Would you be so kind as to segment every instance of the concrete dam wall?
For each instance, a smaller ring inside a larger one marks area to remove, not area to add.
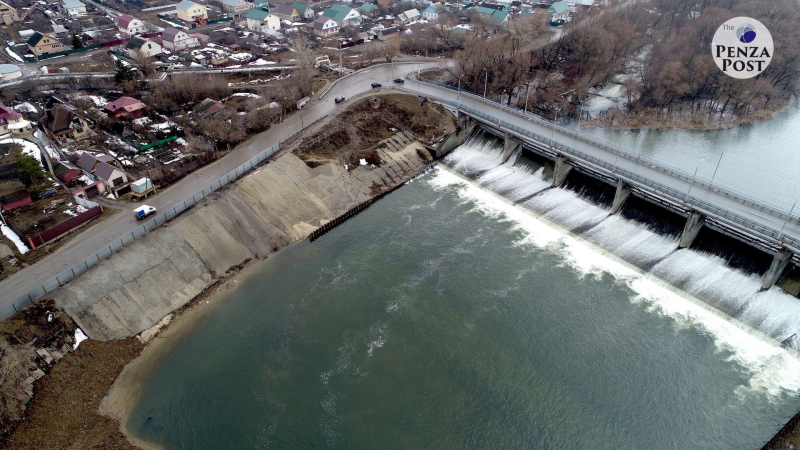
[[[286,153],[205,199],[196,206],[148,234],[142,239],[109,258],[51,294],[59,306],[67,312],[91,338],[104,340],[121,338],[137,334],[159,322],[164,316],[184,305],[233,268],[253,258],[265,257],[286,245],[302,240],[318,227],[383,191],[399,184],[426,166],[429,161],[418,154],[423,145],[411,141],[411,137],[400,133],[392,137],[394,144],[376,149],[383,163],[379,168],[366,165],[351,167],[348,172],[343,165],[327,164],[311,168],[293,154]]]

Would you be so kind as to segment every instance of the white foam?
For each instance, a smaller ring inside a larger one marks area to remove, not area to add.
[[[556,252],[564,259],[566,264],[581,275],[607,273],[624,283],[637,294],[630,299],[635,303],[645,302],[651,306],[649,310],[671,318],[679,323],[694,327],[712,336],[717,347],[731,352],[731,360],[739,364],[749,375],[748,385],[737,389],[737,393],[760,392],[773,396],[787,391],[793,393],[800,392],[800,360],[795,352],[783,348],[774,340],[745,324],[707,305],[702,301],[685,292],[678,290],[658,277],[646,273],[580,236],[573,235],[566,229],[534,211],[514,204],[507,199],[462,177],[447,167],[439,167],[428,181],[435,189],[454,189],[464,202],[474,205],[474,209],[499,220],[509,221],[526,235],[519,244],[534,246]],[[667,244],[659,245],[662,252]],[[637,232],[648,231],[638,227]]]

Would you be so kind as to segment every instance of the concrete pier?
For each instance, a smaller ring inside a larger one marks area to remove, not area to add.
[[[503,163],[506,163],[515,150],[521,145],[521,142],[513,137],[509,133],[505,133],[504,149],[503,158]]]
[[[770,267],[765,274],[762,282],[761,289],[762,291],[770,289],[776,282],[790,261],[793,255],[789,250],[784,247],[777,252],[772,262]]]
[[[564,155],[560,155],[556,157],[553,177],[552,184],[553,187],[559,187],[563,182],[569,172],[573,167],[571,164],[567,163],[567,159]]]
[[[686,222],[679,244],[679,248],[684,248],[689,247],[703,226],[705,220],[704,216],[697,212],[692,212]]]
[[[630,185],[622,180],[618,180],[615,196],[613,202],[610,213],[612,215],[616,214],[624,203],[631,191]]]

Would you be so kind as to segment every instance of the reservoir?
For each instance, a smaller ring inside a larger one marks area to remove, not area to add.
[[[170,354],[155,368],[127,425],[135,435],[170,449],[262,448],[405,449],[419,448],[616,449],[753,449],[765,443],[800,407],[800,369],[795,340],[782,348],[777,341],[800,330],[800,301],[775,288],[759,294],[760,276],[728,265],[723,257],[691,249],[678,250],[674,230],[652,226],[623,214],[611,216],[602,200],[580,190],[549,189],[549,168],[519,153],[502,165],[502,144],[479,134],[454,151],[442,165],[396,191],[316,241],[292,245],[245,271],[190,335],[172,345]]]

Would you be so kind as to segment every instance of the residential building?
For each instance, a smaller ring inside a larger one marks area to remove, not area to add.
[[[209,98],[206,98],[194,107],[194,113],[199,115],[200,117],[205,118],[212,116],[218,112],[223,110],[227,108],[220,102]]]
[[[116,163],[114,159],[108,155],[95,155],[88,152],[82,152],[77,162],[77,166],[86,172],[90,173],[98,179],[103,181],[107,188],[111,188],[119,194],[119,189],[128,183],[128,175],[122,170],[112,165]]]
[[[416,21],[420,19],[421,15],[417,9],[410,9],[398,15],[398,19],[404,23],[408,23]]]
[[[365,3],[358,8],[359,13],[363,16],[369,16],[371,17],[378,9],[378,8],[375,4],[371,3]]]
[[[286,20],[291,22],[295,22],[300,20],[300,14],[298,10],[292,5],[283,4],[285,5],[280,5],[273,9],[272,13],[281,19]]]
[[[132,16],[128,14],[124,14],[114,18],[114,22],[120,31],[129,35],[132,36],[136,34],[143,33],[146,31],[146,27],[143,21]]]
[[[360,24],[361,20],[361,14],[356,10],[350,7],[342,5],[333,5],[323,12],[322,16],[334,19],[338,24],[340,28],[344,28]]]
[[[26,190],[20,190],[0,197],[0,206],[2,206],[2,209],[7,212],[24,205],[32,202],[30,195]]]
[[[182,50],[189,48],[197,47],[199,43],[197,38],[189,35],[185,31],[172,27],[166,27],[162,33],[162,43],[163,47],[173,51]]]
[[[0,64],[0,80],[9,80],[22,77],[22,73],[20,68],[16,65],[10,64]]]
[[[139,100],[127,96],[123,96],[111,102],[106,104],[103,108],[112,118],[135,119],[143,117],[145,115],[146,109],[145,105]]]
[[[564,21],[568,18],[569,10],[569,6],[566,1],[557,1],[550,6],[547,10],[548,18],[551,22]]]
[[[308,4],[299,2],[293,2],[292,5],[295,9],[297,9],[300,14],[303,18],[307,20],[311,20],[315,18],[315,13],[313,9]]]
[[[45,107],[45,113],[40,121],[46,133],[50,137],[57,140],[70,139],[79,140],[87,137],[91,134],[90,121],[85,114],[70,104],[60,103],[60,100],[53,101],[52,98]]]
[[[204,22],[208,20],[208,16],[206,7],[188,0],[183,0],[176,5],[177,18],[185,22]]]
[[[27,44],[30,51],[35,55],[39,56],[47,54],[60,52],[64,50],[62,43],[52,36],[47,34],[43,34],[39,32],[34,32],[32,36],[28,39]]]
[[[22,114],[10,108],[0,105],[0,135],[4,135],[8,133],[21,133],[32,130],[33,128],[30,122],[24,118]]]
[[[86,13],[86,5],[79,0],[63,0],[62,4],[65,11],[69,16],[78,16]]]
[[[156,42],[152,40],[139,37],[135,37],[130,40],[126,46],[126,53],[132,57],[140,56],[147,57],[152,57],[163,53],[162,50],[162,46]]]
[[[254,4],[243,0],[222,0],[223,11],[227,13],[237,15],[245,13],[254,7]]]
[[[422,14],[423,19],[430,21],[435,21],[439,20],[440,16],[446,12],[446,7],[441,3],[438,2],[429,4]]]
[[[326,16],[319,16],[312,24],[314,34],[319,37],[326,38],[338,34],[340,28],[338,22],[331,18]]]
[[[392,9],[395,5],[395,0],[378,0],[378,5],[384,7],[388,9]]]
[[[14,22],[21,20],[19,15],[16,9],[9,4],[3,1],[0,1],[0,22],[6,25],[9,25]]]
[[[280,18],[262,9],[252,9],[245,17],[246,23],[246,27],[250,30],[258,32],[263,32],[263,30],[280,30]]]
[[[494,7],[489,7],[485,5],[477,8],[476,12],[482,16],[489,24],[497,26],[501,26],[508,18],[510,11],[498,5],[491,5]]]
[[[77,166],[67,161],[63,161],[58,163],[53,169],[56,177],[63,181],[64,183],[69,184],[79,178],[83,175],[83,171]]]

